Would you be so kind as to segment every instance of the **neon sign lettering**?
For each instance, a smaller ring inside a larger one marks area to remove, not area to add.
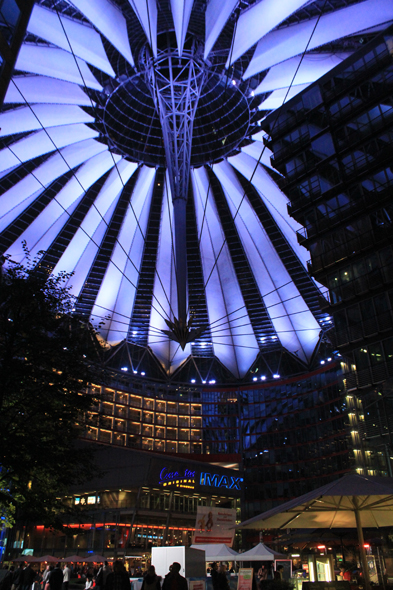
[[[161,484],[165,487],[170,486],[180,487],[190,489],[194,489],[195,481],[195,472],[188,469],[184,469],[184,473],[181,474],[177,471],[170,471],[165,466],[160,473],[159,484]]]
[[[241,484],[243,481],[243,477],[237,477],[224,475],[205,473],[202,472],[200,476],[200,485],[219,488],[224,487],[228,489],[241,490]]]

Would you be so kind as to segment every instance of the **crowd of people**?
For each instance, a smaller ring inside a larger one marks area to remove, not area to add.
[[[85,588],[87,589],[94,585],[99,590],[104,590],[105,586],[106,577],[109,572],[109,568],[107,562],[97,569],[85,567],[81,568],[74,568],[72,564],[58,562],[56,565],[48,564],[43,571],[37,570],[32,567],[30,563],[21,562],[17,568],[11,566],[3,578],[0,585],[0,590],[69,590],[69,585],[72,577],[84,578],[86,581]]]
[[[82,578],[84,583],[84,590],[89,590],[94,587],[94,590],[131,590],[130,575],[138,574],[135,567],[132,571],[127,571],[122,560],[116,560],[111,568],[106,561],[97,568],[85,566],[74,568],[72,564],[64,563],[50,564],[42,571],[37,571],[28,563],[21,562],[17,568],[11,566],[7,571],[0,584],[0,590],[68,590],[72,578]],[[143,575],[143,581],[141,590],[178,590],[188,590],[187,580],[180,573],[181,567],[180,563],[175,562],[170,566],[170,570],[163,580],[156,573],[154,565],[150,565]]]

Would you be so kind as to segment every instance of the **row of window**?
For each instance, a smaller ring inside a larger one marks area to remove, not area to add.
[[[161,426],[189,428],[201,428],[202,424],[202,417],[190,417],[187,415],[180,415],[156,413],[131,409],[127,409],[127,407],[110,404],[104,402],[101,407],[100,414],[106,416],[106,421],[112,424],[113,420],[117,423],[125,422],[122,420],[117,420],[116,417],[127,419],[131,421],[142,422],[146,424],[155,424]],[[111,417],[115,415],[115,419]]]
[[[128,393],[123,391],[103,387],[102,389],[97,385],[93,385],[90,391],[94,394],[100,395],[104,402],[110,405],[113,401],[118,407],[121,406],[132,408],[140,408],[161,413],[188,415],[201,415],[201,404],[186,402],[180,402],[170,401],[149,397],[136,395],[132,393]]]
[[[324,179],[315,174],[302,181],[290,191],[289,197],[296,203],[301,203],[305,196],[308,200],[312,198],[316,204],[305,211],[302,218],[302,222],[306,229],[306,235],[309,239],[325,228],[328,223],[333,219],[337,220],[344,219],[350,214],[355,213],[368,205],[371,193],[375,194],[374,198],[378,198],[389,187],[393,186],[393,172],[389,166],[374,172],[345,188],[345,192],[341,190],[323,202],[317,202],[318,198],[323,192],[331,187],[327,185]]]
[[[20,17],[21,12],[19,6],[15,0],[0,0],[0,33],[9,46],[11,46]]]
[[[390,283],[393,279],[393,250],[391,246],[382,249],[355,261],[351,264],[336,270],[327,277],[331,303],[335,304],[370,290],[381,284]]]

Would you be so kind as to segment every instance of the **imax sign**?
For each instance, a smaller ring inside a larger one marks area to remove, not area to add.
[[[200,477],[200,485],[218,488],[223,488],[235,490],[241,490],[241,484],[243,481],[243,477],[238,477],[223,475],[201,472]]]

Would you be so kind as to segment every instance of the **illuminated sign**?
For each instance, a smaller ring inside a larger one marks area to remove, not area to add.
[[[160,475],[159,484],[163,485],[163,487],[173,487],[189,489],[194,489],[195,485],[195,472],[188,469],[184,469],[184,472],[172,471],[165,467],[161,470]]]
[[[243,481],[243,477],[238,477],[223,475],[207,473],[202,472],[200,476],[200,485],[219,488],[224,486],[226,489],[241,490],[241,484]]]
[[[178,471],[165,467],[160,471],[159,484],[165,487],[174,487],[179,488],[194,489],[195,483],[196,472],[186,468],[186,469]],[[206,472],[200,472],[199,485],[218,488],[225,488],[229,490],[241,490],[242,477],[235,476],[214,474]]]

